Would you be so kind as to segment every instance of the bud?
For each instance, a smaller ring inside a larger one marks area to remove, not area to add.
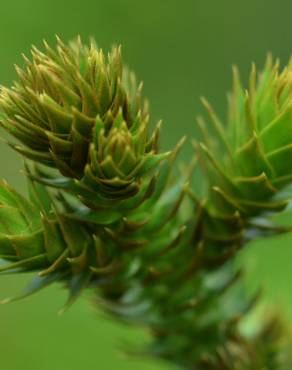
[[[278,61],[274,63],[271,57],[268,57],[264,70],[257,76],[255,66],[253,66],[250,76],[249,88],[246,94],[241,87],[236,71],[234,79],[234,91],[232,95],[230,106],[230,122],[229,129],[230,141],[237,150],[234,157],[240,173],[244,176],[257,176],[262,177],[261,182],[267,182],[264,193],[269,189],[270,195],[274,191],[279,190],[291,180],[292,172],[288,158],[291,156],[292,132],[292,62],[281,72]],[[266,194],[258,194],[257,197],[267,197]]]
[[[0,105],[4,114],[1,125],[25,146],[9,144],[23,155],[38,163],[58,169],[63,176],[77,180],[108,198],[122,199],[138,192],[142,178],[163,159],[169,154],[157,155],[157,144],[159,133],[159,126],[150,139],[148,131],[148,123],[147,104],[141,98],[142,85],[137,86],[135,76],[122,68],[120,48],[114,48],[106,58],[102,51],[97,49],[94,43],[89,46],[82,45],[80,39],[66,46],[59,38],[55,51],[45,42],[45,51],[41,52],[34,47],[32,51],[32,62],[25,58],[26,69],[16,68],[19,79],[10,90],[2,87],[0,98]]]
[[[0,256],[1,260],[0,272],[13,271],[39,271],[32,281],[19,296],[4,299],[0,303],[6,303],[29,295],[57,281],[64,281],[68,287],[69,295],[66,307],[72,304],[84,288],[88,287],[92,277],[92,269],[99,267],[99,260],[93,246],[93,238],[82,224],[76,220],[72,220],[54,210],[56,202],[42,186],[34,183],[30,183],[30,201],[23,197],[4,182],[0,182]]]
[[[25,68],[15,67],[20,80],[10,89],[2,87],[0,100],[0,104],[5,114],[1,125],[26,146],[13,146],[20,152],[27,157],[43,164],[58,168],[63,175],[76,178],[82,177],[88,154],[88,150],[97,117],[100,117],[98,122],[108,130],[120,110],[127,125],[131,126],[139,111],[141,116],[145,117],[146,111],[142,105],[141,96],[141,89],[136,86],[135,78],[128,73],[123,73],[122,68],[120,49],[115,47],[107,57],[92,42],[90,46],[83,45],[80,39],[66,46],[59,38],[55,51],[45,42],[44,53],[33,47],[32,52],[32,62],[25,57]]]
[[[274,63],[271,57],[268,57],[264,70],[258,75],[254,65],[252,68],[249,81],[249,86],[246,91],[241,85],[238,72],[234,68],[233,90],[229,98],[229,118],[226,130],[209,104],[203,99],[204,104],[209,115],[212,126],[206,130],[206,126],[203,120],[199,120],[199,125],[204,136],[204,142],[201,146],[209,170],[210,182],[210,203],[214,202],[222,217],[236,212],[245,218],[247,216],[255,216],[265,211],[276,211],[282,209],[287,204],[286,200],[275,199],[274,195],[292,180],[291,158],[292,152],[292,65],[291,61],[284,70],[280,71],[278,62]]]
[[[30,269],[36,266],[44,266],[46,260],[46,256],[43,249],[43,244],[44,240],[43,236],[42,227],[39,210],[31,203],[12,189],[6,182],[1,181],[0,186],[0,252],[1,258],[13,261],[13,268],[23,267],[22,261],[24,260],[28,261],[26,266]]]
[[[127,198],[136,194],[139,190],[142,178],[156,168],[160,161],[168,157],[170,153],[156,154],[156,135],[149,141],[147,137],[147,120],[142,121],[140,114],[136,119],[136,122],[129,128],[123,117],[121,111],[108,131],[103,128],[101,120],[99,120],[99,129],[96,124],[96,131],[94,139],[90,146],[89,160],[88,164],[85,168],[85,175],[82,182],[105,197],[113,199],[120,199]]]

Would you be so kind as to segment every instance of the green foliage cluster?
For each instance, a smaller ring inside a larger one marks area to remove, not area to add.
[[[19,78],[12,88],[2,88],[0,97],[1,126],[19,141],[7,143],[25,158],[25,170],[28,180],[28,200],[17,193],[3,180],[0,185],[0,235],[1,273],[36,271],[35,277],[22,295],[5,300],[10,301],[33,293],[55,282],[61,282],[70,293],[63,310],[70,306],[86,288],[95,292],[97,305],[124,322],[142,325],[152,333],[153,341],[147,348],[139,349],[141,353],[165,359],[183,369],[212,370],[288,370],[290,362],[286,354],[286,333],[278,315],[264,316],[248,335],[242,328],[244,320],[255,305],[258,297],[246,297],[240,283],[241,272],[234,267],[234,256],[251,239],[287,231],[272,223],[271,215],[286,208],[290,195],[285,191],[292,181],[292,64],[283,70],[269,57],[262,73],[257,74],[254,66],[251,72],[248,89],[242,88],[238,73],[234,69],[234,86],[229,98],[228,125],[223,125],[207,101],[203,100],[208,117],[207,123],[201,116],[197,121],[203,138],[194,143],[194,154],[187,165],[180,168],[174,164],[184,139],[171,152],[159,153],[160,124],[150,133],[148,105],[142,96],[142,85],[137,84],[134,74],[123,67],[119,48],[114,48],[107,56],[92,42],[88,47],[79,40],[67,45],[58,39],[56,49],[44,43],[44,52],[32,48],[32,60],[25,58],[25,67],[16,69]]]

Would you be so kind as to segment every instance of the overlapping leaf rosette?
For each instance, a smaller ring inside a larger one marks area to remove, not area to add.
[[[106,198],[121,199],[138,192],[141,178],[170,153],[157,154],[158,126],[152,137],[149,139],[147,104],[141,97],[142,84],[137,87],[135,76],[127,70],[123,72],[120,49],[116,48],[106,57],[93,43],[89,46],[83,45],[80,40],[66,46],[60,39],[55,51],[46,42],[44,53],[35,48],[32,49],[33,61],[25,59],[25,68],[16,68],[19,79],[11,89],[2,88],[0,102],[4,115],[1,125],[23,144],[10,144],[24,156],[37,162],[57,169],[65,177],[75,179],[75,184],[85,185]]]
[[[75,221],[67,219],[65,215],[58,214],[54,211],[53,200],[45,189],[37,184],[30,183],[30,201],[19,194],[3,181],[0,185],[0,201],[1,213],[0,222],[1,226],[0,239],[1,262],[0,271],[4,273],[8,271],[18,272],[37,271],[36,276],[28,287],[18,296],[2,300],[8,302],[31,294],[57,281],[64,281],[70,288],[69,305],[76,299],[82,289],[86,287],[90,279],[88,270],[89,263],[87,252],[92,244],[92,237],[87,232],[83,225]]]
[[[1,247],[1,258],[13,261],[14,268],[17,268],[20,259],[27,259],[27,265],[31,268],[36,265],[42,265],[45,260],[42,247],[43,245],[43,236],[40,216],[39,211],[36,207],[15,191],[3,180],[0,185],[0,198],[1,220],[1,229],[0,233]]]
[[[287,195],[281,190],[291,183],[292,175],[291,159],[292,147],[291,125],[292,119],[292,82],[291,78],[292,68],[291,62],[283,71],[280,71],[278,62],[273,62],[272,57],[268,56],[264,71],[258,74],[253,65],[249,80],[249,86],[247,90],[242,87],[237,69],[234,68],[233,90],[229,97],[228,126],[223,125],[208,102],[203,98],[203,102],[210,117],[208,125],[201,117],[198,121],[202,134],[203,141],[198,145],[203,171],[207,172],[206,200],[200,204],[203,210],[204,238],[212,243],[230,246],[240,243],[245,238],[250,238],[262,229],[268,229],[268,223],[259,219],[264,215],[269,215],[284,209],[288,201]]]

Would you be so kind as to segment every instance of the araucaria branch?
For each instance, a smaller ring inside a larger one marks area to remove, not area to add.
[[[234,82],[228,105],[228,123],[222,124],[207,101],[202,99],[208,115],[208,124],[202,117],[197,120],[203,139],[194,142],[195,151],[189,166],[178,172],[175,160],[184,141],[180,141],[173,151],[160,153],[158,149],[160,123],[152,134],[149,129],[148,105],[142,96],[142,85],[138,85],[134,74],[122,66],[120,48],[114,48],[107,56],[92,43],[87,46],[80,39],[67,45],[58,39],[56,49],[44,42],[44,51],[32,48],[32,60],[24,57],[25,67],[16,69],[18,78],[11,89],[2,87],[0,96],[1,124],[17,141],[7,143],[25,158],[25,169],[29,186],[28,198],[24,198],[3,181],[0,185],[0,252],[2,260],[0,271],[36,271],[35,278],[21,297],[7,298],[6,302],[31,294],[55,282],[61,282],[70,293],[64,309],[71,305],[84,289],[91,289],[97,297],[94,301],[111,314],[125,322],[136,323],[150,329],[154,341],[141,352],[172,362],[182,369],[211,370],[283,370],[291,367],[286,351],[286,340],[288,336],[279,317],[266,317],[247,337],[241,324],[258,299],[244,295],[240,282],[241,273],[234,267],[234,255],[251,239],[286,231],[271,223],[270,216],[284,209],[289,200],[284,188],[292,182],[292,64],[283,70],[269,57],[263,71],[259,74],[252,68],[248,89],[242,87],[237,70],[234,70]]]

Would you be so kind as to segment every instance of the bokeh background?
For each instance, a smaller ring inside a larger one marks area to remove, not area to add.
[[[171,147],[184,133],[190,137],[196,135],[195,117],[201,110],[199,99],[201,95],[207,96],[220,114],[224,115],[226,93],[231,83],[231,64],[238,64],[246,81],[251,62],[263,65],[267,52],[271,52],[286,63],[292,51],[292,0],[248,0],[242,1],[230,0],[139,0],[2,0],[0,7],[0,84],[10,84],[15,75],[13,63],[21,64],[21,52],[28,54],[31,43],[41,47],[42,38],[54,43],[54,35],[58,34],[67,41],[79,34],[86,40],[90,36],[94,36],[99,46],[106,50],[114,43],[122,43],[124,59],[145,83],[145,94],[150,98],[153,121],[164,118],[164,132],[163,147]],[[0,368],[4,370],[124,370],[148,370],[169,369],[163,364],[148,360],[127,358],[117,349],[127,343],[137,343],[147,340],[147,334],[140,330],[127,328],[107,319],[88,304],[86,297],[82,299],[67,313],[59,318],[56,313],[65,299],[65,292],[57,285],[26,300],[5,306],[0,306]],[[264,241],[255,243],[239,257],[238,264],[246,264],[247,274],[245,282],[247,289],[254,289],[261,284],[265,287],[265,298],[283,309],[283,313],[292,324],[292,293],[291,285],[292,237],[287,235],[268,242]],[[0,143],[1,177],[5,178],[20,190],[24,191],[24,179],[20,172],[21,159]],[[0,298],[9,296],[23,287],[30,276],[13,277],[7,276],[0,278]],[[189,160],[192,153],[190,148],[185,151],[185,159]]]

